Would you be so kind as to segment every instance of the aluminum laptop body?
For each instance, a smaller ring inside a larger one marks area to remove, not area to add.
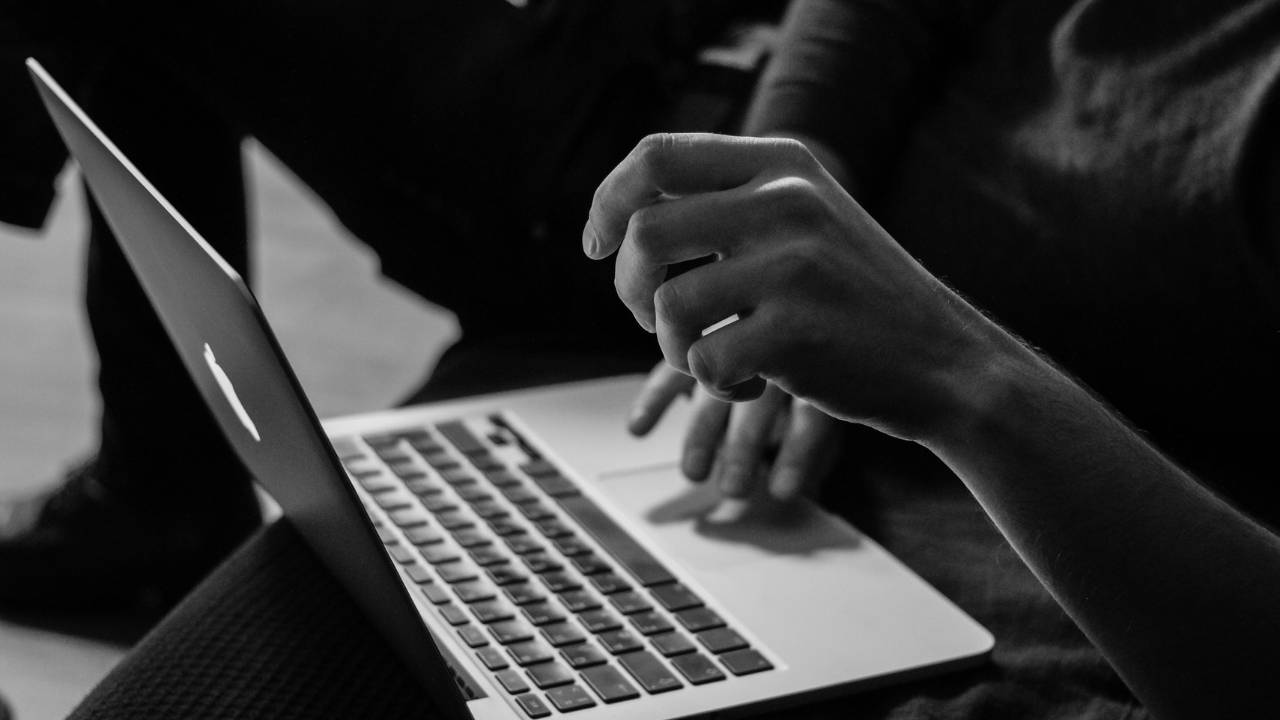
[[[690,485],[677,471],[680,442],[688,408],[678,405],[652,436],[639,441],[625,433],[622,413],[643,379],[629,376],[318,421],[249,289],[97,128],[34,60],[27,61],[39,92],[201,395],[243,461],[449,718],[555,717],[567,710],[582,718],[672,718],[703,714],[744,714],[980,663],[993,646],[992,636],[866,536],[810,503],[765,516],[722,502],[710,487]]]

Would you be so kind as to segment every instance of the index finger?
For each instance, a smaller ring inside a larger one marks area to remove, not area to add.
[[[755,138],[696,133],[651,135],[644,138],[604,180],[595,192],[583,236],[583,250],[592,259],[602,259],[617,250],[624,238],[629,218],[637,210],[652,203],[663,195],[678,196],[729,189],[749,182],[763,170],[812,158],[803,145],[793,140],[777,138]]]

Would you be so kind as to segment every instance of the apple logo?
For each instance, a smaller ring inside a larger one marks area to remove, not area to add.
[[[204,343],[204,357],[214,377],[227,400],[241,422],[256,441],[261,442],[261,437],[251,418],[243,406],[228,375],[219,365],[209,343]]]

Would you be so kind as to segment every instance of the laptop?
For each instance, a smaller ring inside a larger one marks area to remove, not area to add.
[[[239,456],[449,718],[673,718],[706,714],[747,714],[981,663],[994,644],[989,633],[870,539],[840,519],[805,502],[775,514],[746,512],[680,475],[677,458],[688,407],[676,406],[659,430],[641,441],[626,434],[621,415],[643,378],[612,378],[318,421],[247,285],[116,148],[34,59],[27,61],[40,95],[204,400]]]

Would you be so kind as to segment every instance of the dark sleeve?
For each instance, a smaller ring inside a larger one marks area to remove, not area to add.
[[[33,57],[55,76],[63,86],[74,92],[83,79],[87,44],[82,42],[79,24],[64,19],[65,13],[53,11],[47,3],[2,3],[0,7],[0,222],[30,228],[41,228],[55,197],[55,181],[67,158],[66,150],[43,106],[25,66],[25,58]]]
[[[963,48],[970,45],[981,24],[998,0],[796,0],[788,12],[780,44],[758,87],[743,130],[749,135],[798,134],[822,141],[837,153],[860,184],[874,183],[898,149],[905,127],[909,127],[921,104],[935,91],[942,68]]]

